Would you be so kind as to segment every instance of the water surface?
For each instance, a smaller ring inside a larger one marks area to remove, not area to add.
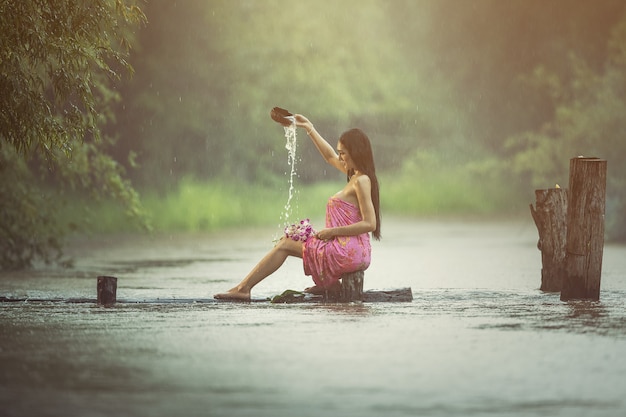
[[[169,236],[76,242],[71,249],[77,266],[70,270],[46,268],[0,275],[0,295],[26,301],[0,303],[0,408],[6,416],[38,415],[43,416],[321,416],[620,416],[625,414],[626,336],[626,247],[610,245],[605,246],[600,302],[560,302],[558,294],[539,292],[541,264],[533,222],[486,223],[386,221],[383,241],[374,243],[373,262],[365,277],[366,289],[412,287],[415,299],[410,303],[320,304],[289,304],[213,302],[210,295],[233,286],[271,246],[274,230],[255,230],[208,236]],[[256,300],[311,284],[295,258],[253,291]],[[118,276],[118,304],[108,309],[94,305],[97,274]]]

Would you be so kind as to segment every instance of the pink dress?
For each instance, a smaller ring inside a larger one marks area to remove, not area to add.
[[[369,232],[354,236],[340,236],[327,241],[320,240],[313,236],[306,240],[303,246],[303,264],[305,274],[312,276],[314,283],[323,288],[327,288],[338,281],[342,274],[367,269],[371,260],[371,249]],[[328,202],[326,212],[326,228],[349,225],[361,221],[361,215],[358,206],[335,197],[331,197]]]

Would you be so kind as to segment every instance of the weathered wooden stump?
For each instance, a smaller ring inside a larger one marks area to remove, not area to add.
[[[536,200],[536,209],[530,204],[530,210],[539,234],[538,248],[541,252],[542,258],[541,283],[540,290],[548,292],[556,292],[561,291],[563,279],[565,275],[566,242],[567,232],[567,214],[568,190],[560,188],[546,189],[535,190]]]
[[[570,160],[569,196],[568,205],[567,224],[566,273],[561,293],[561,300],[565,301],[575,299],[599,300],[602,261],[604,240],[604,224],[606,189],[606,181],[607,163],[605,159],[578,157]]]
[[[357,271],[342,275],[341,280],[341,285],[338,302],[344,302],[363,301],[363,291],[364,275],[364,271]]]
[[[97,276],[97,304],[100,305],[108,306],[112,305],[116,303],[117,278],[110,276]]]

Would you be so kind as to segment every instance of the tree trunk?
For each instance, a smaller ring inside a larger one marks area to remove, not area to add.
[[[540,290],[548,292],[554,292],[561,291],[563,279],[565,272],[567,221],[568,190],[559,188],[536,190],[536,209],[530,204],[530,210],[539,234],[538,248],[541,252],[542,258],[541,283]]]
[[[575,299],[599,300],[602,260],[604,240],[604,224],[606,189],[607,162],[603,159],[578,157],[570,160],[569,196],[567,222],[566,275],[561,293],[561,300],[565,301]]]
[[[363,291],[364,275],[364,271],[355,271],[355,272],[344,274],[341,279],[341,286],[339,296],[339,301],[344,302],[363,301]]]

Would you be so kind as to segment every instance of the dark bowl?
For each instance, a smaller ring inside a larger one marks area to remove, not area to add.
[[[275,107],[271,110],[270,114],[271,118],[275,121],[286,127],[291,125],[292,121],[288,119],[286,119],[286,117],[291,116],[293,116],[293,114],[286,110],[279,107]]]

